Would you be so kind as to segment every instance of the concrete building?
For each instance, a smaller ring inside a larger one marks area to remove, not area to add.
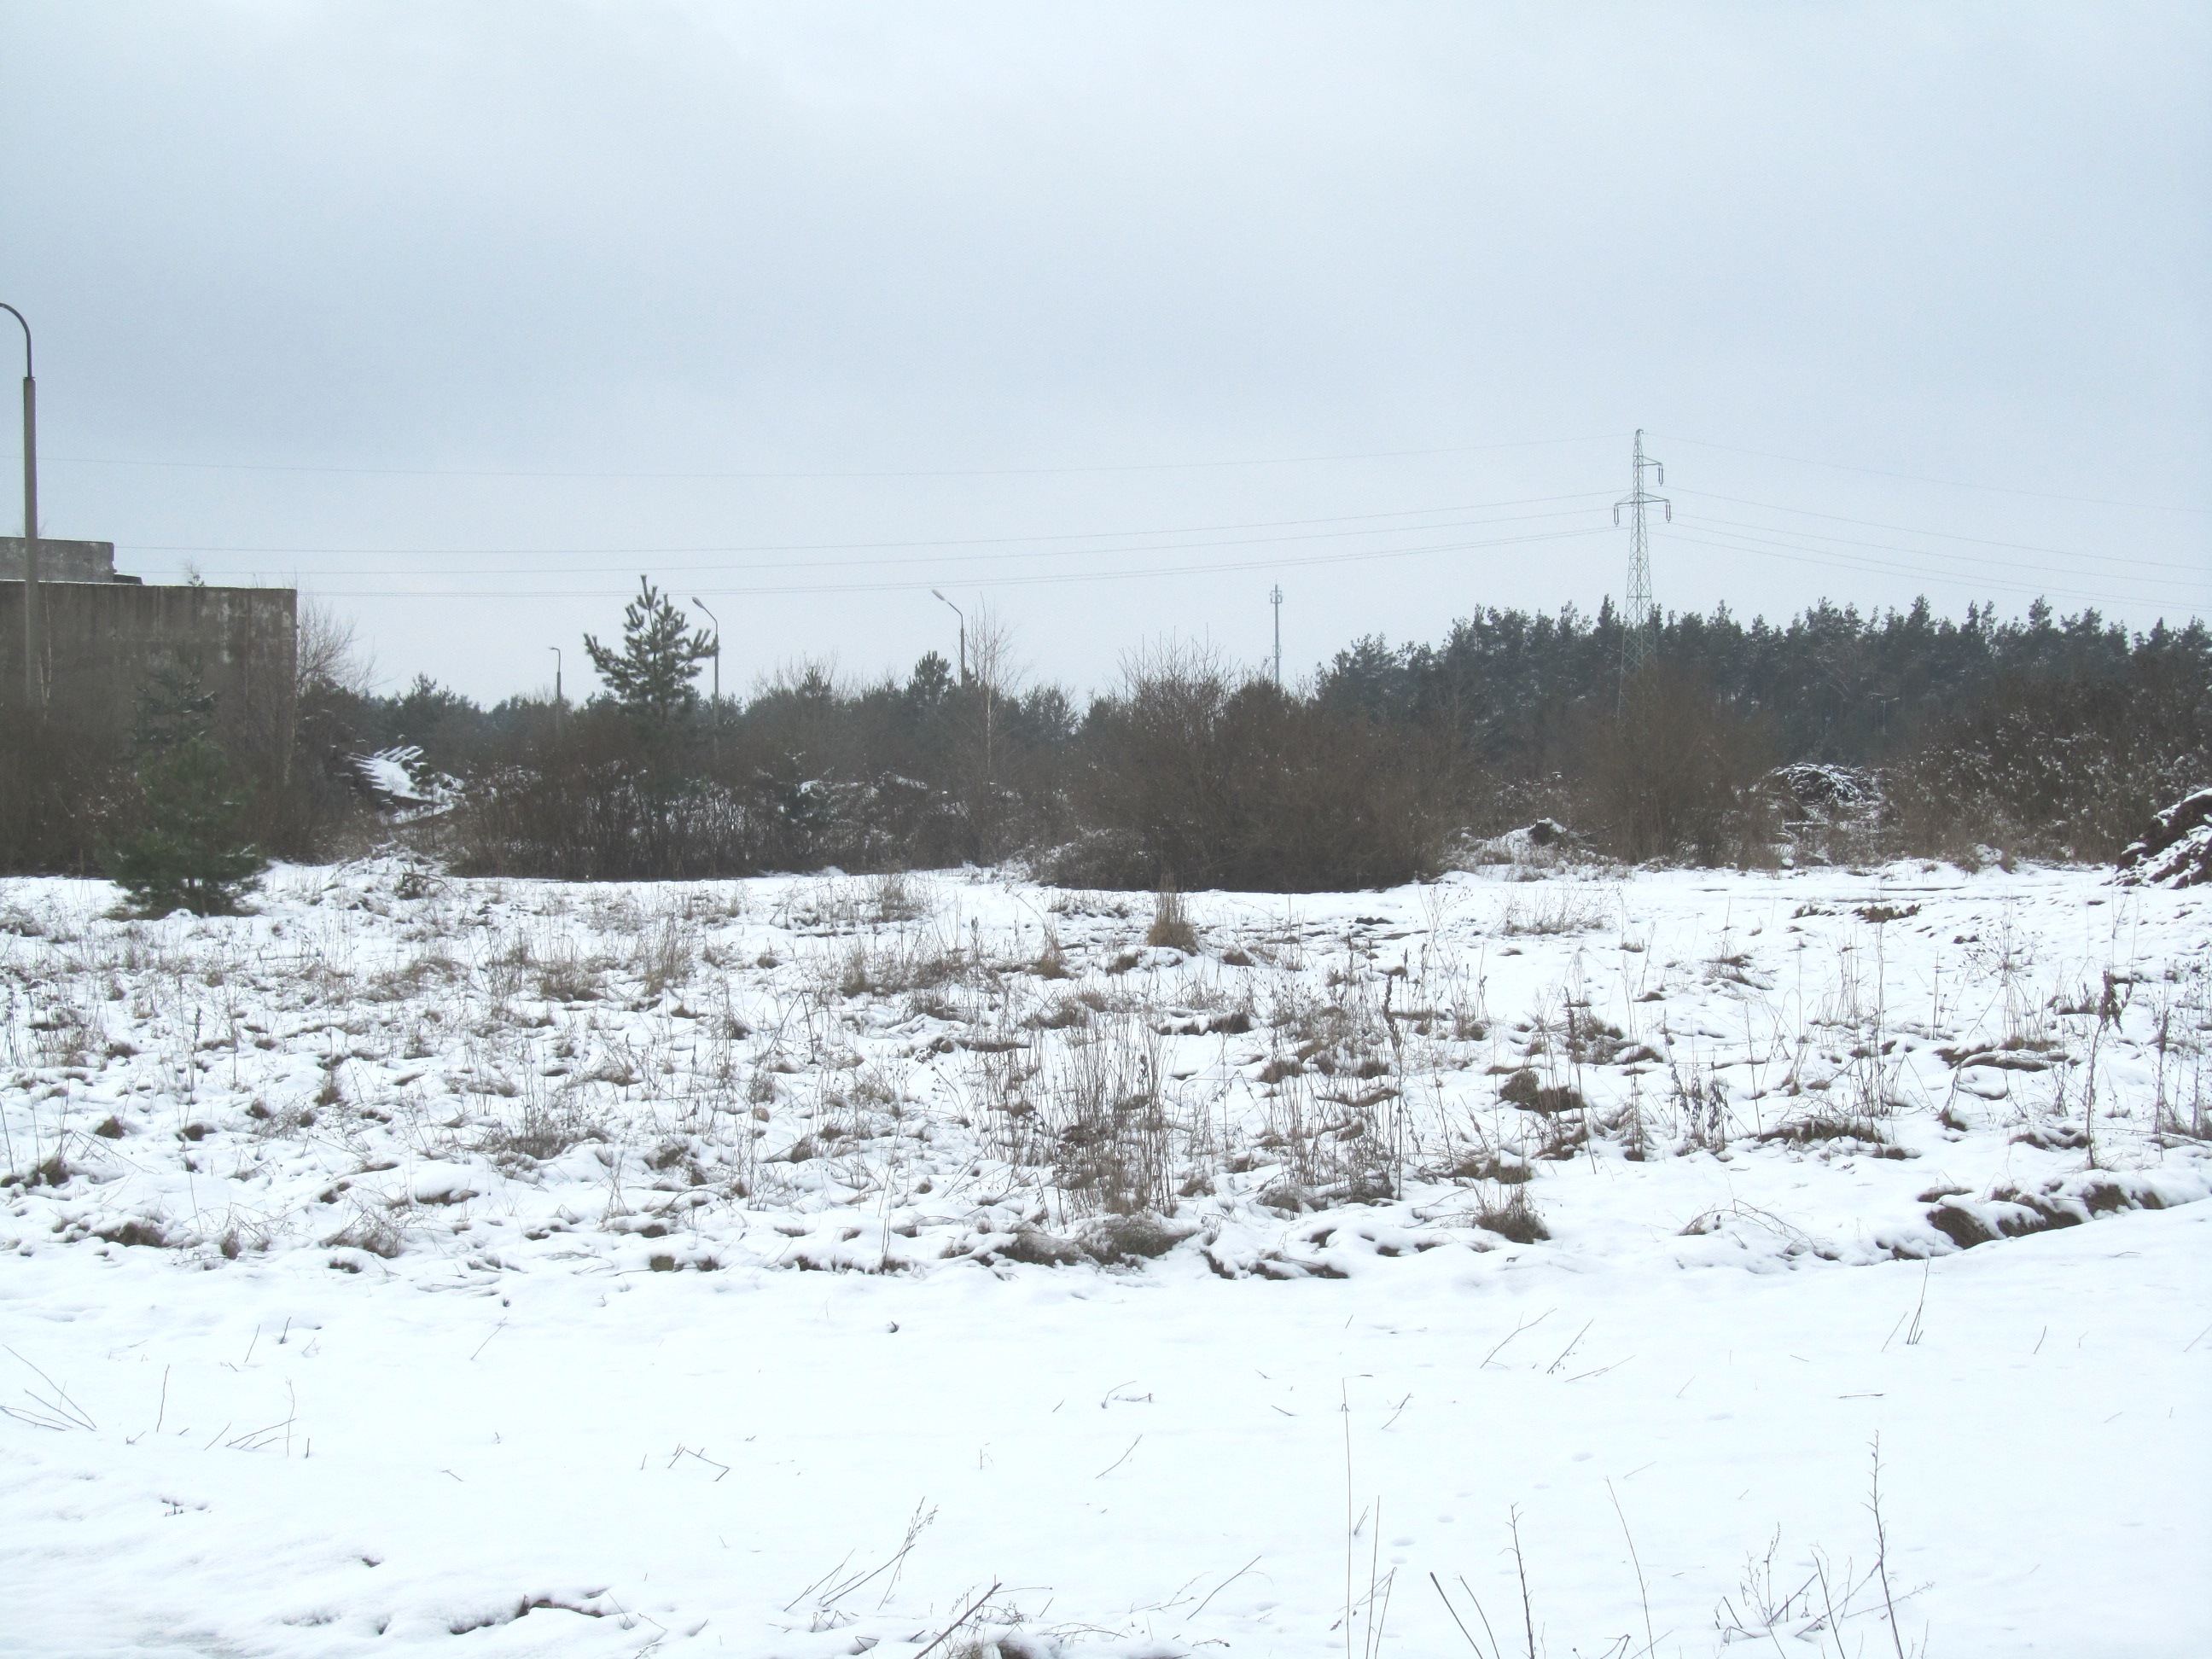
[[[111,543],[40,538],[40,581],[82,583],[100,582],[139,583],[142,578],[118,574],[114,569],[114,544]],[[24,540],[20,537],[0,538],[0,581],[22,581],[25,577]]]
[[[295,708],[296,594],[292,589],[155,586],[114,572],[112,544],[41,538],[38,605],[41,699],[46,718],[91,738],[128,738],[137,723],[142,696],[157,675],[183,676],[215,697],[217,725],[252,741],[289,744]],[[23,714],[25,628],[22,540],[0,538],[0,710],[12,721]]]

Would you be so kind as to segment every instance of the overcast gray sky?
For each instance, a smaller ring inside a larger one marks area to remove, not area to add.
[[[1474,605],[1594,608],[1624,588],[1628,543],[1610,520],[1641,425],[1676,507],[1653,541],[1662,605],[1784,616],[1811,602],[2093,605],[2137,625],[2212,610],[2212,10],[2197,4],[1230,5],[0,3],[0,289],[38,328],[46,531],[108,540],[148,579],[293,582],[356,623],[388,684],[423,671],[483,698],[549,684],[555,644],[582,690],[581,632],[611,632],[641,571],[720,614],[728,686],[802,658],[872,676],[953,641],[932,587],[1000,614],[1035,672],[1080,687],[1106,680],[1124,651],[1170,632],[1260,660],[1279,581],[1287,671],[1302,673],[1359,633],[1433,639]]]

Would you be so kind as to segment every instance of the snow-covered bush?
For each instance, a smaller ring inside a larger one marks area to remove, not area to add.
[[[2195,791],[2155,814],[2150,828],[2124,849],[2118,860],[2124,881],[2182,887],[2212,882],[2212,787]]]

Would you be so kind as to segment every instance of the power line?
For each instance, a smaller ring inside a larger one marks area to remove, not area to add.
[[[342,476],[562,480],[829,480],[1058,476],[1213,470],[1419,458],[1607,441],[1613,434],[1586,434],[1573,436],[1377,451],[1182,461],[1093,463],[1055,466],[850,469],[644,469],[457,468],[343,465],[308,463],[195,460],[131,457],[46,456],[47,465]],[[2210,514],[2212,507],[2037,490],[1852,465],[1662,433],[1653,434],[1669,441],[1787,463],[1978,491],[2151,511]]]
[[[1871,574],[1906,575],[1922,582],[1946,584],[1977,592],[1996,590],[2037,597],[2070,599],[2097,605],[2185,603],[2014,581],[1971,572],[1936,570],[1857,556],[1795,547],[1788,544],[1764,543],[1739,536],[1719,541],[1677,532],[1674,542],[1739,554],[1748,553],[1786,562]]]
[[[1684,488],[1682,492],[1699,498],[1867,527],[1881,528],[1910,534],[2018,550],[2048,553],[2066,557],[2103,560],[2109,562],[2136,564],[2150,568],[2212,574],[2205,565],[2189,565],[2002,540],[1871,520]]]
[[[1283,536],[1104,548],[1044,549],[1009,552],[945,555],[954,563],[1000,563],[1004,562],[1200,550],[1216,548],[1270,545],[1363,536],[1424,533],[1583,515],[1596,511],[1593,507],[1552,512],[1395,527],[1387,531],[1369,528]],[[325,579],[359,579],[410,574],[527,576],[611,574],[635,568],[629,562],[609,566],[439,568],[424,570],[388,569],[326,570],[313,573]],[[894,556],[853,558],[686,563],[656,562],[653,568],[668,572],[814,570],[883,566],[914,568],[923,562]],[[234,568],[221,574],[240,574]]]
[[[239,555],[343,555],[417,556],[624,556],[705,553],[852,551],[885,550],[937,550],[969,546],[995,546],[1029,542],[1125,539],[1247,529],[1299,528],[1306,526],[1484,511],[1509,507],[1601,499],[1605,492],[1595,490],[1484,502],[1299,519],[1125,530],[882,541],[544,548],[319,547],[274,545],[244,547],[222,544],[118,543],[130,551],[205,552]],[[1449,525],[1414,525],[1329,533],[1384,533],[1455,527]],[[1287,538],[1249,538],[1253,541],[1298,539]]]
[[[1826,535],[1814,532],[1785,529],[1686,513],[1683,522],[1756,536],[1795,536],[1805,540],[1909,555],[1917,559],[1990,567],[2001,571],[2032,571],[2075,580],[2096,574],[1930,549],[1924,549]],[[2106,579],[2145,586],[2166,586],[2158,578],[2114,573]],[[1779,545],[1796,545],[1787,541]]]
[[[1593,510],[1602,492],[1586,491],[1483,502],[1301,518],[1137,529],[964,538],[793,544],[684,544],[665,547],[499,548],[230,547],[218,544],[125,544],[133,551],[260,556],[342,556],[408,558],[605,556],[623,559],[728,553],[933,552],[960,563],[998,564],[1019,561],[1181,552],[1219,548],[1272,546],[1358,537],[1392,538],[1575,516]],[[1686,514],[1686,518],[1732,540],[1692,542],[1698,545],[1880,574],[1896,574],[2030,592],[2061,593],[2096,603],[2146,603],[2082,590],[2039,588],[2030,583],[1902,565],[1836,549],[1864,549],[1959,565],[1988,565],[2008,574],[2033,570],[2076,580],[2087,575],[2154,588],[2160,578],[2118,572],[2092,573],[1838,536],[1814,531]],[[87,463],[421,476],[554,477],[990,477],[1029,473],[1164,471],[1455,453],[1589,441],[1584,439],[1554,439],[1360,454],[1079,467],[839,473],[681,473],[443,472],[425,469],[329,468],[252,464],[103,461]],[[1373,549],[1354,552],[1134,568],[962,577],[978,586],[1012,586],[1188,574],[1375,560],[1580,537],[1595,531],[1570,530],[1492,539]],[[2151,570],[2196,573],[2195,566],[2044,546],[1926,529],[1692,489],[1692,496],[1774,513],[2009,551],[2035,552]],[[1634,509],[1628,606],[1629,639],[1639,640],[1638,616],[1657,617],[1651,592],[1646,507],[1666,501],[1645,490],[1644,468],[1659,465],[1642,454],[1642,432],[1638,432],[1632,492],[1615,505]],[[426,570],[356,569],[317,571],[314,580],[402,577],[589,575],[629,570],[628,563],[619,567],[519,568],[509,566]],[[818,571],[882,566],[916,569],[920,560],[866,556],[843,559],[765,560],[735,565],[722,562],[658,567],[671,571]],[[715,593],[760,595],[907,591],[945,580],[940,569],[927,579],[893,575],[874,582],[832,582],[709,589]],[[600,598],[603,590],[550,590],[537,593],[426,588],[323,590],[337,598]],[[1510,514],[1501,518],[1451,518],[1448,515],[1561,502],[1590,503],[1555,511]],[[1921,477],[1743,449],[1762,458],[1884,476]],[[1182,541],[1161,541],[1165,537],[1206,537],[1233,531],[1284,531],[1292,532]],[[2001,488],[1926,477],[1921,481],[1991,491]],[[2051,495],[2049,492],[2008,491],[2061,500],[2097,501],[2101,498]],[[1125,545],[1042,546],[1037,544],[1115,542]],[[1814,547],[1769,538],[1791,536],[1829,546]],[[1680,439],[1711,449],[1732,447],[1700,440]],[[2194,603],[2150,596],[2149,603]],[[987,552],[955,550],[1000,548],[1016,550]],[[1438,521],[1386,523],[1389,520]]]
[[[2066,494],[1982,483],[1832,462],[1728,445],[1675,434],[1659,434],[1665,441],[1794,464],[1941,485],[1946,487],[2089,504],[2106,505],[2154,511],[2202,514],[2212,511],[2206,507],[2140,502],[2118,499]]]
[[[336,466],[308,464],[174,460],[92,457],[47,457],[49,461],[72,465],[351,476],[529,479],[654,480],[824,480],[1054,476],[1225,469],[1425,457],[1605,441],[1613,434],[1603,434],[1450,446],[1394,451],[1172,462],[1098,464],[1032,467],[792,471],[768,470],[643,471]]]
[[[963,586],[1018,586],[1151,577],[1183,576],[1372,561],[1587,538],[1609,533],[1607,527],[1540,532],[1521,536],[1356,552],[1114,570],[964,578]],[[584,599],[626,597],[633,589],[578,589],[526,592],[501,588],[487,590],[419,589],[407,590],[319,590],[324,597],[357,599]],[[746,587],[702,587],[702,593],[746,597],[922,591],[944,581],[939,575],[861,583],[811,584]]]

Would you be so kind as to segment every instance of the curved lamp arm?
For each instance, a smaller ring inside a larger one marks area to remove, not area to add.
[[[27,319],[15,307],[0,301],[0,308],[8,312],[21,325],[25,340],[25,369],[22,387],[22,445],[23,483],[25,707],[27,714],[37,719],[42,708],[38,667],[37,568],[38,520],[35,424],[35,386],[32,331]]]

